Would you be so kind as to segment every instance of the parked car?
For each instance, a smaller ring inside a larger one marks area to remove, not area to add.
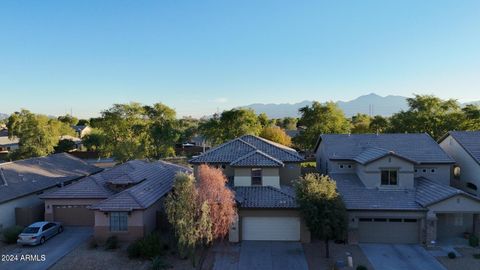
[[[23,245],[33,245],[44,244],[46,240],[62,232],[63,232],[63,225],[59,222],[37,222],[30,225],[23,230],[18,236],[17,243]]]

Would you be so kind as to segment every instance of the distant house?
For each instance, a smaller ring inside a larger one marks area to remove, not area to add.
[[[235,193],[235,197],[239,208],[239,218],[237,223],[233,225],[229,235],[230,241],[235,242],[245,240],[292,241],[301,241],[306,242],[310,241],[310,234],[303,220],[300,215],[294,190],[291,186],[292,181],[298,179],[301,173],[300,164],[304,159],[293,149],[256,136],[245,135],[222,144],[190,160],[196,173],[199,165],[206,164],[222,169]]]
[[[455,162],[428,134],[326,134],[320,136],[315,149],[316,154],[317,170],[323,174],[329,175],[335,182],[348,211],[349,228],[348,239],[349,243],[404,243],[411,244],[422,243],[430,245],[440,242],[448,243],[462,239],[466,233],[480,235],[480,200],[476,197],[450,186],[452,168]]]
[[[7,154],[12,151],[17,150],[19,147],[19,139],[15,137],[11,139],[8,136],[8,129],[4,128],[0,130],[0,155],[3,154]]]
[[[480,195],[480,131],[451,131],[439,140],[440,147],[454,159],[456,163],[453,173],[453,184],[457,187],[468,192],[476,195]]]
[[[192,173],[188,168],[161,161],[150,162],[139,160],[134,160],[116,166],[112,168],[86,178],[76,183],[50,193],[43,194],[41,198],[45,200],[45,219],[51,221],[62,221],[65,225],[82,226],[92,226],[94,230],[94,237],[101,241],[115,235],[121,240],[129,241],[141,238],[156,228],[158,215],[163,209],[163,198],[172,189],[175,175],[179,172]]]
[[[33,207],[44,202],[38,198],[38,195],[43,193],[71,183],[84,177],[102,171],[97,167],[89,165],[83,161],[65,153],[61,153],[43,157],[33,158],[0,164],[0,229],[11,226],[16,224],[16,208]]]
[[[91,127],[84,125],[75,125],[77,126],[72,126],[72,127],[75,131],[78,138],[82,138],[87,135],[91,133],[92,130]]]

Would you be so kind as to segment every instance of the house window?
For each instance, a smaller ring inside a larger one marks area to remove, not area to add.
[[[476,191],[477,190],[477,186],[474,184],[470,182],[469,181],[466,185],[467,187],[471,189]]]
[[[110,231],[114,232],[117,231],[127,231],[128,229],[128,213],[126,212],[111,212],[110,215]]]
[[[262,184],[262,169],[260,168],[252,168],[251,173],[251,185],[254,186],[261,186]]]
[[[397,178],[397,174],[398,174],[397,170],[382,170],[381,173],[381,185],[397,185],[398,183]]]

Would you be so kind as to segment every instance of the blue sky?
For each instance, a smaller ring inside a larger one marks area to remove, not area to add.
[[[5,0],[0,2],[0,112],[9,113],[24,107],[39,113],[58,115],[71,110],[80,117],[94,116],[114,103],[136,101],[148,104],[162,102],[176,109],[179,115],[201,116],[215,111],[252,103],[292,103],[304,100],[347,100],[372,92],[382,95],[392,94],[409,96],[413,93],[435,94],[443,98],[456,98],[461,101],[480,100],[480,1],[429,0],[415,1],[285,1],[281,0],[243,1],[182,1],[178,0],[148,1],[109,1],[105,0],[37,1]]]

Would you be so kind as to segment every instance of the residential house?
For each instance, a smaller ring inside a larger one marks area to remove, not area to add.
[[[86,125],[76,125],[71,127],[75,130],[75,132],[78,138],[82,138],[87,135],[91,133],[92,130],[91,127],[90,127]]]
[[[5,155],[12,151],[17,150],[19,147],[19,139],[15,137],[14,137],[10,139],[8,136],[8,129],[4,128],[0,130],[0,155]]]
[[[456,163],[453,170],[453,185],[469,193],[479,196],[480,194],[480,131],[451,131],[439,140],[439,146],[454,159]]]
[[[54,190],[86,176],[94,174],[102,170],[100,168],[90,165],[79,159],[65,153],[61,153],[43,157],[33,158],[0,164],[0,229],[14,225],[24,223],[19,221],[20,217],[17,215],[22,208],[29,208],[36,209],[44,202],[37,196],[48,191]],[[43,211],[38,215],[43,217]],[[34,216],[38,216],[35,212]]]
[[[451,170],[455,161],[427,134],[326,134],[320,136],[315,149],[316,154],[317,170],[323,174],[327,174],[336,181],[338,190],[347,207],[349,224],[348,241],[352,243],[362,242],[389,243],[424,243],[428,245],[462,239],[464,234],[478,233],[480,226],[480,202],[478,198],[450,186]]]
[[[81,181],[58,190],[41,196],[45,201],[45,219],[51,221],[62,221],[65,225],[82,226],[92,226],[94,230],[94,237],[100,241],[104,241],[111,236],[115,236],[124,241],[130,241],[140,238],[153,231],[157,226],[158,214],[163,211],[163,200],[166,194],[172,189],[175,176],[178,172],[192,173],[190,169],[162,161],[156,161],[152,162],[140,160],[134,160],[116,166],[112,168],[86,178]]]
[[[196,174],[199,165],[206,164],[222,169],[235,193],[235,198],[237,202],[239,216],[237,222],[232,226],[229,236],[230,241],[235,242],[242,240],[267,240],[298,241],[309,242],[310,234],[299,212],[294,190],[291,186],[292,182],[300,177],[300,164],[304,159],[293,149],[256,136],[245,135],[213,148],[190,160]]]

